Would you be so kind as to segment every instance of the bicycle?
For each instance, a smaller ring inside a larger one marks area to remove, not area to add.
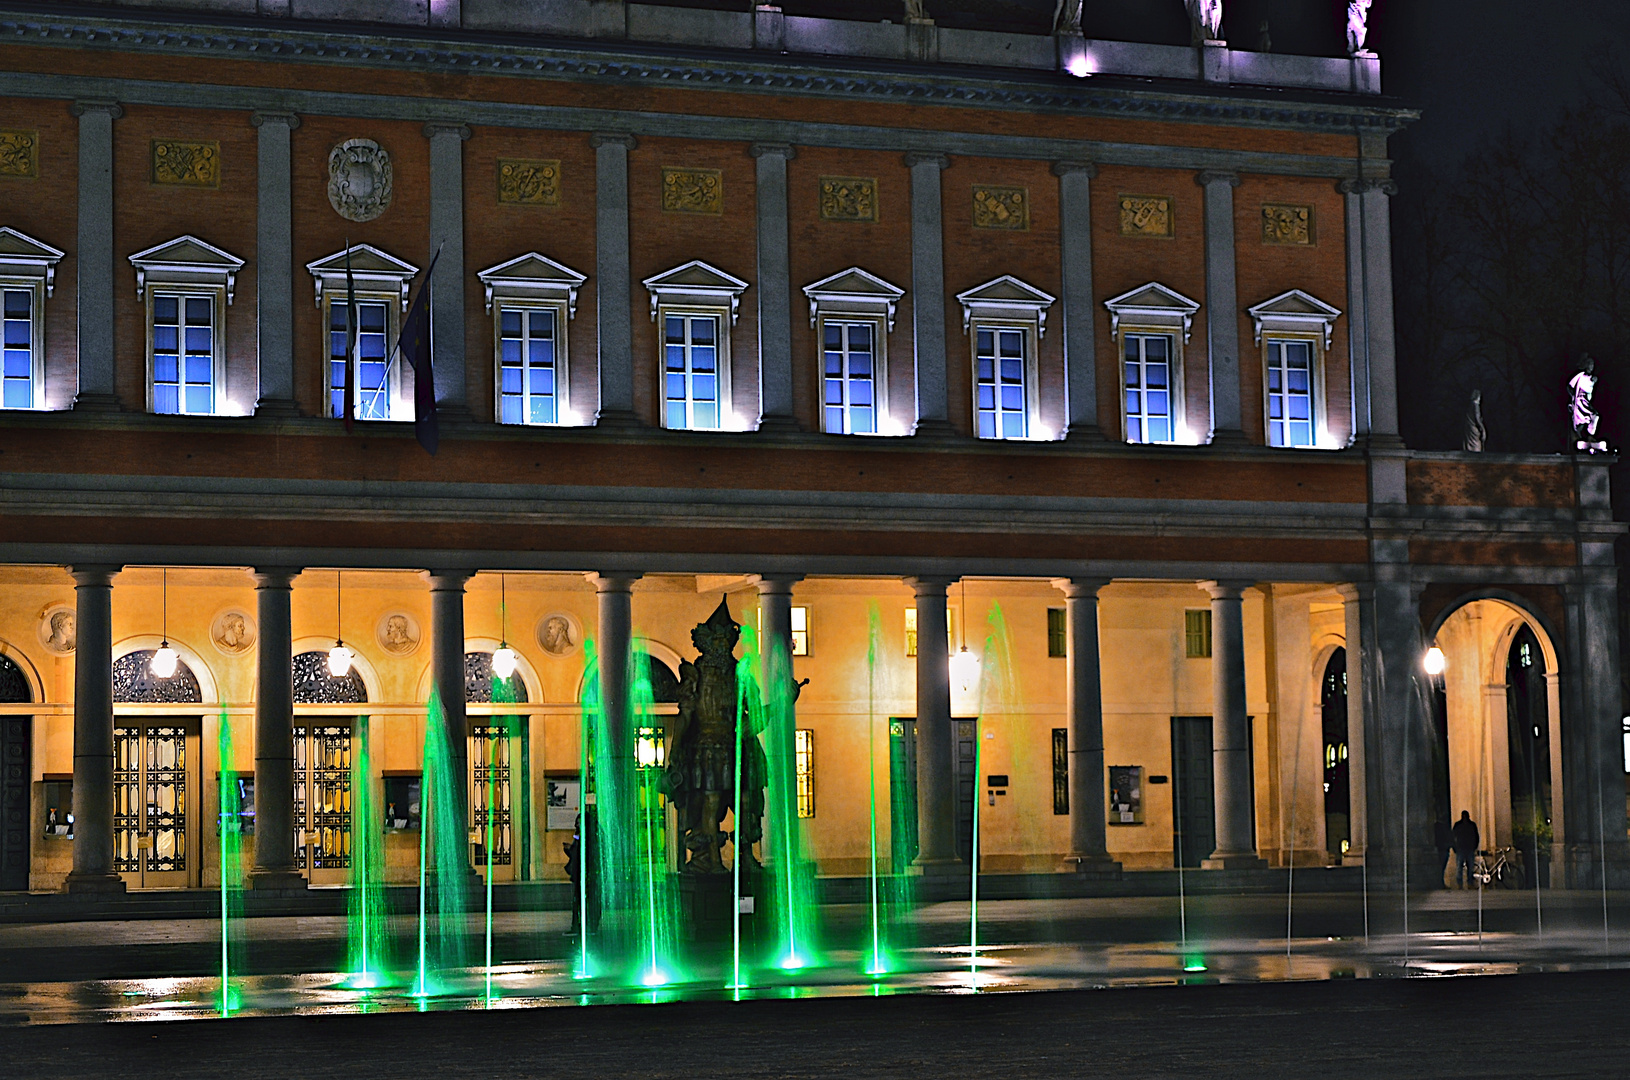
[[[1509,847],[1487,852],[1479,852],[1474,861],[1471,875],[1484,887],[1497,887],[1507,889],[1519,889],[1524,887],[1525,875],[1521,852],[1514,848]]]

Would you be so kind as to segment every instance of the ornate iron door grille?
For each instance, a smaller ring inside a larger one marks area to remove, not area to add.
[[[145,761],[146,829],[153,839],[143,866],[146,871],[184,871],[188,869],[186,815],[187,781],[186,732],[182,727],[150,727],[144,732],[147,752]]]
[[[114,870],[120,873],[134,873],[140,870],[138,839],[141,829],[140,795],[141,789],[141,733],[139,728],[117,727],[114,733]]]
[[[295,780],[296,862],[310,869],[346,869],[350,867],[352,817],[351,764],[353,729],[348,724],[295,727]]]
[[[509,866],[512,860],[511,831],[512,827],[510,741],[507,728],[495,725],[472,725],[470,753],[474,783],[473,824],[477,837],[477,865],[485,866],[487,854],[484,848],[490,819],[492,832],[492,866]]]

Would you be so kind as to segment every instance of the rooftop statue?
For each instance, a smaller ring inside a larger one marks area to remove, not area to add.
[[[1365,52],[1365,45],[1367,34],[1367,18],[1373,0],[1347,0],[1347,47],[1349,55],[1358,55]]]
[[[1571,417],[1576,450],[1593,454],[1608,452],[1606,440],[1596,438],[1600,418],[1593,405],[1593,397],[1597,379],[1594,374],[1595,362],[1588,354],[1581,354],[1580,360],[1581,370],[1569,381]]]
[[[907,22],[927,22],[932,21],[930,16],[926,9],[925,0],[904,0],[905,18]]]
[[[1481,409],[1481,389],[1474,389],[1471,393],[1470,403],[1467,410],[1463,449],[1469,452],[1483,452],[1486,444],[1486,432]]]
[[[765,756],[752,721],[757,713],[757,687],[738,688],[736,650],[741,626],[732,619],[725,598],[713,614],[690,632],[699,656],[695,662],[681,661],[678,704],[664,779],[665,790],[676,807],[686,855],[683,873],[712,875],[726,870],[720,851],[723,839],[720,827],[727,813],[736,809],[737,857],[752,860],[751,847],[761,839],[767,770]],[[740,808],[735,808],[738,725],[741,751]]]
[[[1190,20],[1194,40],[1197,44],[1205,40],[1218,41],[1222,40],[1222,28],[1223,4],[1222,0],[1185,0]]]
[[[1059,34],[1082,35],[1082,18],[1083,0],[1057,0],[1054,23],[1054,33]]]

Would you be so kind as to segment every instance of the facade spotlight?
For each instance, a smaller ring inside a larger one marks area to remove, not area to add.
[[[165,639],[153,655],[150,662],[150,670],[157,679],[168,679],[174,676],[178,668],[179,660],[178,654]]]
[[[508,680],[513,674],[517,666],[518,658],[516,652],[505,643],[501,643],[499,648],[493,653],[491,665],[492,671],[495,677],[501,680]]]
[[[1424,669],[1430,675],[1437,676],[1444,672],[1446,665],[1445,655],[1441,649],[1434,645],[1427,650],[1423,662]]]

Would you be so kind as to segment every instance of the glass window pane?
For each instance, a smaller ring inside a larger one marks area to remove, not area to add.
[[[208,324],[211,320],[211,301],[206,297],[188,297],[185,302],[186,320],[189,324]]]
[[[154,413],[171,414],[178,412],[178,392],[176,386],[172,385],[155,385],[153,390],[154,404]]]
[[[835,323],[826,323],[824,327],[824,348],[828,350],[836,350],[841,349],[842,345],[843,324]]]
[[[500,334],[505,337],[517,337],[521,334],[522,312],[515,309],[501,309],[500,318]]]
[[[9,379],[22,378],[30,378],[32,373],[32,355],[27,349],[7,349],[4,354],[4,376]]]
[[[27,348],[30,344],[32,325],[26,317],[19,319],[7,316],[4,326],[4,346],[12,348]]]
[[[156,296],[153,302],[153,313],[155,322],[170,324],[176,323],[178,319],[178,301],[176,297]]]
[[[207,385],[189,385],[186,389],[186,411],[191,414],[207,414],[212,412],[212,389]]]
[[[712,429],[718,426],[717,407],[710,403],[697,403],[694,408],[694,418],[695,426],[700,429]]]
[[[506,394],[501,398],[500,409],[500,422],[507,424],[518,424],[522,422],[521,398],[517,395]]]
[[[173,354],[167,355],[156,355],[154,359],[154,378],[156,382],[173,383],[178,382],[178,358]]]
[[[26,319],[30,317],[32,293],[27,290],[6,290],[4,294],[4,316],[8,319],[20,318]]]
[[[868,407],[856,407],[851,409],[851,429],[853,433],[866,434],[871,434],[875,433],[873,408]]]
[[[714,345],[716,337],[716,319],[709,317],[691,318],[691,341],[697,345]]]
[[[4,383],[3,392],[0,396],[0,406],[10,409],[26,409],[32,407],[32,396],[30,383],[25,380],[7,378]]]
[[[685,320],[679,317],[670,316],[665,319],[665,342],[669,344],[682,344],[685,339]]]
[[[691,365],[693,370],[700,372],[711,372],[715,370],[716,360],[716,350],[710,346],[694,346],[691,351]]]

